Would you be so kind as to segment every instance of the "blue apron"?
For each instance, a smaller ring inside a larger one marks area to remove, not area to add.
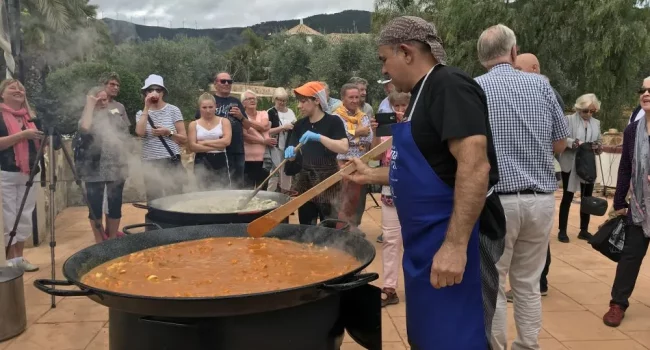
[[[454,190],[441,180],[433,170],[416,145],[411,132],[411,117],[430,71],[424,79],[406,122],[392,125],[393,140],[390,169],[390,183],[400,223],[404,246],[403,265],[405,281],[407,328],[409,342],[414,350],[487,350],[488,346],[485,332],[480,271],[480,263],[478,223],[473,228],[467,251],[467,263],[461,284],[434,290],[430,282],[430,275],[433,257],[443,243],[453,208]]]

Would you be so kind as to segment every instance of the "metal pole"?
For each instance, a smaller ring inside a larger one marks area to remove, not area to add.
[[[55,208],[56,175],[55,151],[54,144],[54,135],[53,130],[50,130],[49,137],[49,172],[50,176],[49,195],[49,200],[50,228],[50,239],[51,261],[51,274],[52,280],[56,280],[55,253],[55,248],[56,244],[55,237],[55,217],[56,213]],[[51,307],[55,309],[56,305],[55,296],[52,294],[51,301]]]

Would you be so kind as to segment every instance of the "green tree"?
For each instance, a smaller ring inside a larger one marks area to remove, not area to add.
[[[135,113],[141,108],[142,100],[140,93],[141,81],[136,75],[121,67],[112,66],[106,63],[78,62],[56,70],[46,77],[46,87],[52,100],[57,101],[54,113],[50,112],[50,118],[55,118],[59,129],[68,133],[75,130],[83,109],[88,91],[93,87],[100,85],[100,77],[109,72],[117,72],[120,76],[121,82],[120,93],[117,100],[124,104],[128,116],[133,124]]]
[[[373,33],[378,33],[383,25],[390,21],[394,17],[405,15],[409,15],[421,17],[428,20],[432,20],[436,12],[436,0],[375,0],[374,7],[375,9],[372,15],[371,29]]]
[[[169,92],[166,101],[179,107],[187,120],[193,120],[196,109],[196,102],[201,90],[206,90],[208,85],[212,82],[214,73],[226,69],[226,62],[218,52],[214,41],[206,37],[196,38],[189,38],[180,36],[172,40],[168,40],[160,38],[142,43],[132,43],[120,45],[113,50],[109,62],[113,66],[122,68],[127,71],[135,73],[140,80],[141,84],[148,75],[153,74],[161,75]]]
[[[231,74],[234,80],[248,82],[252,81],[265,80],[267,77],[266,69],[266,64],[263,53],[266,45],[264,39],[259,36],[250,28],[245,28],[241,35],[245,40],[245,44],[239,45],[231,49],[225,54],[225,58],[228,65],[228,70]]]
[[[291,36],[277,35],[271,41],[268,45],[268,49],[266,53],[269,64],[269,77],[268,84],[274,86],[296,86],[310,79],[313,75],[310,69],[310,63],[314,60],[323,60],[327,59],[326,49],[328,46],[324,38],[313,36],[309,38],[303,35],[295,35]]]

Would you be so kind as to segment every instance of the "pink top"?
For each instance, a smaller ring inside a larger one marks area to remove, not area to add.
[[[247,142],[246,141],[244,145],[245,149],[245,161],[263,161],[265,152],[266,146],[262,144],[253,144]],[[269,119],[267,111],[258,111],[254,117],[249,115],[249,119],[263,125],[269,124]],[[269,138],[269,132],[261,133],[259,132],[252,127],[248,129],[249,130],[244,129],[244,133],[255,138],[259,138],[263,137],[265,139]]]

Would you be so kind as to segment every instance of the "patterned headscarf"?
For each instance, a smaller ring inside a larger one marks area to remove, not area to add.
[[[411,16],[401,16],[392,20],[383,28],[378,37],[377,42],[378,45],[395,45],[404,43],[410,41],[418,41],[426,44],[431,48],[431,52],[437,62],[444,65],[446,61],[447,56],[442,44],[443,44],[434,25],[419,17]]]

